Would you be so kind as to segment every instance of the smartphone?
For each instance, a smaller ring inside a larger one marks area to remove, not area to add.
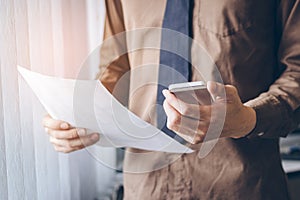
[[[173,84],[169,85],[169,91],[173,93],[176,97],[185,102],[191,104],[209,105],[212,103],[212,99],[210,94],[207,89],[206,83],[202,81],[199,81],[195,82],[189,82]]]

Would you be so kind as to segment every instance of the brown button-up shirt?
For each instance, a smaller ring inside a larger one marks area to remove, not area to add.
[[[298,125],[300,117],[300,10],[300,0],[280,0],[276,1],[266,0],[195,0],[193,19],[193,36],[194,42],[192,47],[193,81],[207,79],[215,73],[214,69],[204,73],[197,73],[211,64],[197,49],[197,45],[203,47],[217,68],[225,84],[231,84],[237,87],[240,97],[245,104],[254,108],[257,115],[257,123],[255,128],[247,137],[239,139],[224,138],[219,140],[210,153],[203,158],[198,157],[198,152],[179,155],[145,151],[133,149],[127,151],[124,163],[124,175],[125,199],[288,199],[288,194],[285,177],[281,164],[278,141],[280,137],[285,136]],[[150,123],[155,124],[155,108],[159,60],[160,32],[167,0],[106,0],[107,13],[105,29],[105,39],[111,40],[103,45],[101,52],[101,71],[99,78],[111,92],[115,94],[119,100],[128,105],[131,111]],[[114,34],[117,38],[111,39]]]

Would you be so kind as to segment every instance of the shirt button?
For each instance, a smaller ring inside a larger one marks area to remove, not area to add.
[[[264,134],[264,132],[262,132],[257,135],[259,136],[263,136]]]

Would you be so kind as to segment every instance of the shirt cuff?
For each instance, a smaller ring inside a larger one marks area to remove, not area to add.
[[[286,137],[291,129],[291,124],[290,120],[292,111],[290,107],[282,100],[280,101],[277,97],[265,93],[258,97],[245,103],[244,105],[251,107],[256,111],[256,123],[255,127],[246,137],[250,139],[258,137],[265,138],[273,138]]]

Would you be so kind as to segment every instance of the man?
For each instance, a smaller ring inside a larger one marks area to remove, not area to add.
[[[194,0],[192,8],[192,36],[194,40],[203,46],[216,64],[226,86],[219,83],[208,82],[208,89],[211,95],[217,100],[210,106],[196,106],[183,103],[171,93],[164,90],[164,109],[168,117],[167,125],[169,129],[180,132],[181,136],[190,135],[190,131],[196,132],[193,143],[200,144],[206,136],[208,127],[212,123],[216,123],[221,117],[211,110],[218,106],[226,106],[225,122],[218,142],[209,154],[203,158],[198,158],[198,152],[182,155],[171,164],[152,171],[140,170],[144,173],[124,173],[125,199],[288,199],[286,180],[281,164],[278,141],[280,137],[284,137],[300,123],[300,29],[300,0],[263,1],[259,0],[248,1],[244,0]],[[106,2],[107,14],[105,30],[105,38],[124,32],[140,28],[153,27],[164,27],[166,14],[171,4],[179,1],[163,0],[157,1],[135,0],[110,0]],[[148,76],[158,77],[158,67],[162,55],[160,51],[143,50],[124,54],[110,64],[100,78],[103,83],[112,93],[119,79],[131,69],[130,84],[130,91],[140,80],[137,75],[134,71],[145,63],[153,63],[152,68],[153,74]],[[54,120],[48,116],[44,118],[44,124],[57,151],[68,152],[80,149],[87,145],[91,145],[98,141],[99,135],[83,136],[80,140],[78,135],[85,135],[71,128],[67,123]],[[157,90],[157,86],[153,85],[135,89],[129,97],[129,108],[135,113],[146,121],[153,123],[153,108],[160,94]],[[133,170],[125,170],[131,165],[138,169],[142,166],[143,158],[133,158],[127,151],[124,171],[133,172]],[[189,127],[182,127],[180,121],[184,116],[194,122],[198,120],[197,130],[189,130]],[[196,81],[200,79],[193,67],[191,81]],[[219,94],[220,87],[225,89],[226,96]],[[191,49],[191,55],[192,59],[197,57],[197,53]],[[143,151],[133,149],[131,152],[139,153]],[[192,117],[200,113],[200,119]]]

